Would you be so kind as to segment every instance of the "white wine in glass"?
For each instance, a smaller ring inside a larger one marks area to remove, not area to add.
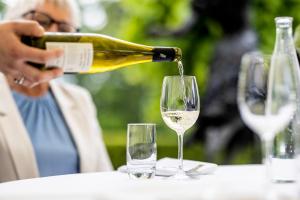
[[[163,82],[162,91],[160,105],[162,117],[167,126],[172,129],[177,133],[178,137],[178,168],[177,172],[173,177],[180,179],[187,178],[183,169],[183,138],[184,134],[187,129],[191,128],[196,121],[199,115],[200,109],[200,101],[196,79],[194,76],[165,76]]]

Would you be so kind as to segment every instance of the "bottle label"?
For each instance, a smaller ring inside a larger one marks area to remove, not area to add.
[[[50,60],[46,64],[46,68],[54,67],[58,67],[63,68],[64,73],[65,72],[88,72],[93,63],[93,44],[91,43],[78,43],[50,42],[46,42],[46,49],[48,50],[55,49],[59,48],[64,50],[64,55],[59,58]]]

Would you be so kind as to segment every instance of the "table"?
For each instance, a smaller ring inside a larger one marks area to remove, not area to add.
[[[203,175],[196,179],[181,181],[177,181],[159,177],[149,180],[130,180],[127,174],[116,172],[106,172],[68,175],[39,178],[9,182],[0,184],[0,199],[20,200],[32,199],[35,200],[39,199],[48,200],[58,199],[87,200],[175,200],[183,199],[186,200],[259,200],[264,198],[267,190],[264,186],[264,167],[261,165],[235,165],[230,166],[219,166],[213,175]],[[277,200],[300,200],[299,189],[295,183],[287,184],[273,184],[273,188],[271,194],[276,195]]]

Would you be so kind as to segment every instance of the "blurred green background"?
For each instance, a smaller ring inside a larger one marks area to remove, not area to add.
[[[91,75],[69,75],[65,78],[90,90],[98,110],[99,121],[103,130],[103,135],[111,158],[115,167],[125,164],[126,123],[149,122],[157,124],[158,157],[177,157],[177,135],[164,124],[160,114],[159,102],[162,80],[165,75],[174,75],[178,74],[177,64],[173,63],[150,63],[137,65],[110,72]],[[215,43],[222,37],[222,32],[217,22],[210,20],[204,21],[208,28],[208,33],[201,35],[191,32],[183,37],[154,37],[147,34],[152,27],[164,27],[168,29],[176,29],[185,23],[191,15],[190,0],[83,0],[78,1],[82,10],[83,32],[95,32],[104,34],[137,43],[155,46],[176,46],[182,48],[185,74],[197,76],[200,97],[205,91],[209,64]],[[275,31],[274,16],[294,16],[294,27],[300,23],[300,0],[252,0],[249,14],[251,23],[259,38],[259,48],[266,52],[272,52],[275,39]],[[201,144],[196,144],[184,149],[184,159],[203,160],[203,149]],[[234,159],[233,163],[246,163],[257,162],[250,159],[255,154],[260,151],[253,151],[252,147],[247,147]],[[10,0],[1,2],[1,10]],[[222,164],[222,154],[216,162]],[[185,136],[186,139],[193,130],[191,128]]]

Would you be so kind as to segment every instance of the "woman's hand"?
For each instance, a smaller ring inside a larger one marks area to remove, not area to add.
[[[8,21],[0,23],[0,71],[4,73],[6,76],[10,76],[14,79],[16,83],[21,84],[27,87],[32,87],[40,83],[50,81],[50,80],[62,75],[63,73],[62,69],[57,68],[45,71],[40,70],[35,68],[27,63],[28,61],[36,63],[45,64],[49,60],[60,57],[63,53],[60,49],[52,50],[44,50],[31,47],[24,44],[20,41],[21,36],[29,36],[40,37],[44,34],[44,30],[37,22],[31,21]]]

